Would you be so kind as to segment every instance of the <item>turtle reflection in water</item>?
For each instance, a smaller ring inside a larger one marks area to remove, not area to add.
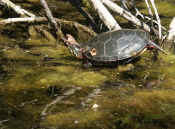
[[[71,35],[67,35],[67,39],[66,44],[70,50],[77,58],[84,59],[87,65],[88,64],[96,65],[99,64],[116,64],[122,61],[130,61],[146,50],[147,48],[152,47],[156,48],[160,50],[165,53],[165,51],[157,45],[151,41],[149,39],[149,34],[146,32],[142,30],[134,29],[124,29],[120,30],[114,31],[100,34],[92,39],[86,43],[82,44],[78,44],[75,40]]]

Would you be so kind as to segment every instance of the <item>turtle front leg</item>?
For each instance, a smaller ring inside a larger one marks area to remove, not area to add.
[[[86,68],[91,68],[92,67],[92,63],[88,60],[87,59],[83,59],[83,67]]]

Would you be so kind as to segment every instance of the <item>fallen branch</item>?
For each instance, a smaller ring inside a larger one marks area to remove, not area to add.
[[[175,40],[175,17],[174,17],[170,24],[169,29],[168,33],[169,32],[167,39],[170,40]]]
[[[62,39],[64,41],[65,38],[63,33],[62,32],[60,28],[59,29],[57,23],[52,14],[45,0],[40,0],[40,2],[44,8],[46,13],[47,18],[52,27],[54,31],[54,35],[56,39]]]
[[[119,6],[115,3],[109,0],[101,0],[102,2],[103,3],[107,6],[113,11],[117,13],[126,19],[130,21],[138,26],[142,27],[144,30],[150,32],[151,28],[146,24],[143,22],[142,22],[137,18],[129,12],[125,10]]]
[[[124,9],[128,11],[129,11],[129,9],[127,5],[127,0],[120,0],[120,2],[121,2]]]
[[[31,23],[46,22],[48,21],[46,17],[28,17],[26,18],[9,18],[4,20],[0,20],[0,24],[4,25],[14,23],[18,23],[22,22],[20,23],[24,22]],[[55,18],[53,19],[55,19],[57,23],[62,24],[69,25],[73,26],[77,28],[80,28],[91,35],[94,36],[97,34],[92,30],[85,26],[73,21],[69,21],[61,19]]]
[[[44,17],[26,17],[24,18],[9,18],[4,20],[0,20],[0,24],[2,25],[14,23],[23,22],[29,22],[27,23],[35,22],[39,22],[48,20]]]
[[[104,23],[109,29],[110,30],[119,30],[122,28],[120,26],[113,17],[110,13],[105,7],[100,0],[90,0],[94,6],[97,11],[99,15],[99,16]]]
[[[151,17],[153,17],[153,15],[152,11],[148,2],[148,0],[145,0],[146,5],[148,9],[148,12]]]
[[[35,15],[23,9],[19,6],[15,5],[14,3],[9,0],[1,0],[1,2],[11,8],[18,14],[22,16],[26,16],[25,15],[32,17],[35,17]]]
[[[150,0],[155,13],[158,24],[159,35],[159,39],[163,38],[162,37],[162,33],[161,26],[160,18],[158,14],[157,8],[156,8],[154,0]]]
[[[57,30],[58,28],[57,24],[48,6],[45,0],[40,0],[40,2],[44,8],[46,13],[46,15],[49,21],[53,27]]]
[[[92,27],[94,31],[99,32],[98,26],[93,18],[85,9],[80,6],[80,1],[78,0],[69,0],[71,4],[75,7],[76,7],[77,10],[85,17]]]

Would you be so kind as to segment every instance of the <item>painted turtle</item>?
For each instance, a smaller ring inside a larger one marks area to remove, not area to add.
[[[123,29],[121,30],[113,31],[100,34],[92,39],[86,43],[82,44],[78,44],[75,40],[71,35],[67,35],[67,39],[66,44],[72,53],[78,58],[86,60],[87,62],[92,64],[95,62],[108,64],[110,63],[114,63],[125,60],[132,60],[134,56],[135,58],[147,48],[151,46],[160,50],[164,52],[165,54],[165,51],[157,45],[151,41],[149,39],[149,34],[146,32],[142,30],[136,29]]]

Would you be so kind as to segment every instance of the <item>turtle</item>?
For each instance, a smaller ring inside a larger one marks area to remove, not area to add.
[[[88,64],[88,66],[92,65],[103,64],[114,64],[125,61],[129,62],[142,53],[148,48],[156,48],[161,51],[165,53],[166,53],[162,48],[150,40],[150,36],[149,33],[143,30],[139,29],[120,29],[122,30],[111,31],[102,33],[98,35],[91,39],[87,42],[80,44],[69,34],[66,35],[67,39],[66,42],[65,42],[69,49],[77,58],[82,59],[83,59],[85,63],[83,64]]]

